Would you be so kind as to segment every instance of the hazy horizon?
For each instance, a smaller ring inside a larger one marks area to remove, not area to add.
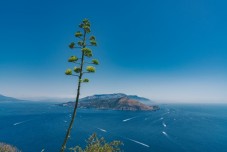
[[[149,99],[153,102],[159,104],[178,104],[178,103],[183,104],[191,104],[189,103],[196,104],[227,104],[227,101],[225,100],[209,100],[205,99],[199,100],[195,100],[175,99],[174,100],[168,99],[159,99],[151,98],[135,94],[126,94],[129,95],[137,95],[139,97],[143,97]],[[66,97],[60,96],[37,96],[33,97],[29,96],[13,96],[2,94],[0,94],[1,95],[9,97],[12,97],[18,99],[25,100],[33,102],[66,102],[74,100],[76,96],[64,96]],[[98,95],[100,94],[91,94],[86,96],[82,96],[79,98],[83,98],[89,96]],[[107,94],[114,94],[112,93],[104,93]]]

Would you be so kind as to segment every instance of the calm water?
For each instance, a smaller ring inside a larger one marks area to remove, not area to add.
[[[169,151],[192,152],[212,152],[216,151],[221,152],[227,152],[227,105],[162,105],[161,110],[154,112],[137,112],[115,111],[83,110],[79,110],[75,123],[74,129],[68,144],[69,148],[76,145],[84,146],[85,140],[91,134],[95,132],[100,136],[104,137],[108,140],[121,140],[124,144],[123,148],[125,152],[164,152]],[[58,152],[70,119],[70,115],[73,109],[55,106],[53,103],[0,103],[0,141],[15,145],[24,152],[39,152],[43,149],[47,152]]]

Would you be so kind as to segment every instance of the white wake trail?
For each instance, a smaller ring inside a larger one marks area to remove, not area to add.
[[[127,139],[138,144],[142,145],[146,147],[150,147],[150,146],[146,144],[132,139],[128,138]]]
[[[164,116],[170,113],[171,112],[167,112],[163,114],[161,115]]]
[[[14,126],[24,123],[28,121],[29,121],[31,120],[27,120],[19,122],[13,124]]]
[[[122,122],[126,122],[135,118],[137,117],[132,117],[130,118],[129,118],[122,120]]]
[[[162,131],[163,134],[168,137],[168,134],[164,131]]]
[[[167,127],[167,126],[163,121],[162,125],[165,127]]]
[[[108,132],[106,130],[101,128],[96,128],[99,130],[103,132]]]

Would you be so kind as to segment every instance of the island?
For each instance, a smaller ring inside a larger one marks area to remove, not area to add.
[[[150,100],[146,98],[140,97],[133,95],[128,95],[121,93],[117,93],[113,94],[103,94],[90,96],[80,99],[79,102],[78,106],[79,108],[94,109],[113,110],[119,110],[138,111],[154,111],[159,109],[159,106],[155,105],[155,103]],[[68,107],[73,107],[75,106],[75,102],[71,101],[68,101],[70,102],[58,104],[59,106]]]

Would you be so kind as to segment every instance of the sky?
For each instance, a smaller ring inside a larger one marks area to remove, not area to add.
[[[90,83],[82,85],[81,96],[83,97],[88,95],[110,93],[121,93],[132,94],[146,97],[158,102],[191,102],[195,103],[206,102],[216,103],[221,102],[227,102],[227,21],[227,1],[223,0],[142,0],[89,0],[85,1],[81,0],[9,0],[0,2],[0,94],[21,98],[59,97],[64,98],[75,97],[77,81],[75,77],[69,77],[64,75],[65,70],[74,66],[67,62],[68,58],[76,52],[69,49],[67,44],[76,40],[74,34],[78,29],[78,25],[84,17],[90,19],[92,32],[96,37],[99,46],[93,49],[94,58],[99,59],[100,63],[95,74],[89,74]]]

